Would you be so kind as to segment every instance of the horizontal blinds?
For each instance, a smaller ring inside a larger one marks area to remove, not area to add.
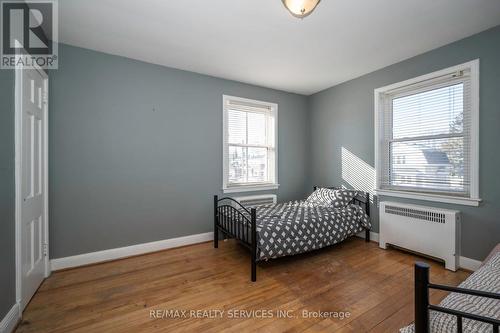
[[[272,142],[268,138],[267,131],[268,133],[268,125],[271,121],[271,114],[270,114],[236,111],[236,110],[229,109],[227,114],[228,120],[228,135],[229,133],[228,142],[232,144],[262,146],[272,146]]]
[[[382,146],[384,172],[381,176],[381,187],[386,188],[412,190],[443,193],[467,196],[470,192],[470,161],[471,91],[469,73],[463,72],[458,75],[451,75],[447,78],[440,78],[439,82],[419,83],[415,88],[405,87],[404,91],[391,92],[384,97],[384,111],[382,128],[384,135]]]

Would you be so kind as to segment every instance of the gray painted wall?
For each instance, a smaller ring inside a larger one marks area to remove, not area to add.
[[[0,285],[0,319],[1,321],[15,303],[15,201],[14,196],[15,190],[14,163],[14,71],[6,70],[0,70],[0,181]]]
[[[496,243],[500,243],[500,183],[498,175],[500,168],[500,156],[498,148],[500,137],[500,25],[492,29],[393,65],[312,95],[309,100],[312,151],[311,184],[341,184],[349,187],[374,188],[372,179],[374,161],[374,89],[478,58],[480,62],[480,195],[485,202],[479,208],[441,204],[422,201],[403,200],[408,202],[462,210],[463,214],[462,235],[462,255],[471,258],[479,260],[483,259]],[[374,208],[374,231],[378,231],[378,218]],[[402,201],[401,199],[384,197],[379,199]],[[342,147],[347,149],[342,157]]]
[[[173,69],[65,45],[60,45],[59,69],[50,73],[49,157],[50,169],[50,257],[56,258],[182,236],[212,231],[212,195],[220,192],[222,184],[222,95],[225,94],[279,103],[278,124],[279,181],[281,185],[277,192],[279,200],[297,199],[305,196],[308,170],[308,132],[307,97]]]

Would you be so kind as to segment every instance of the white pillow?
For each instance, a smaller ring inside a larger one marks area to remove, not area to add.
[[[318,188],[307,198],[306,203],[317,206],[332,206],[336,208],[346,207],[356,195],[357,192],[354,190],[334,189],[322,188]]]
[[[335,200],[335,196],[334,191],[336,190],[325,188],[318,188],[307,198],[306,202],[312,205],[321,206],[331,206]]]

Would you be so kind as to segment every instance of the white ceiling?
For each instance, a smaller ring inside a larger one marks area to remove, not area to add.
[[[500,24],[500,0],[323,0],[312,15],[302,20],[292,17],[279,0],[64,0],[59,2],[60,20],[59,38],[61,42],[157,64],[286,91],[308,95],[340,83]]]

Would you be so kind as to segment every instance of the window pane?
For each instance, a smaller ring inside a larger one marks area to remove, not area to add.
[[[248,144],[262,145],[266,145],[266,115],[261,113],[248,113]]]
[[[466,169],[463,161],[468,160],[464,155],[464,141],[462,137],[456,137],[454,138],[448,138],[428,140],[418,140],[403,142],[395,142],[390,144],[391,158],[391,165],[390,174],[391,184],[397,186],[413,187],[426,189],[452,191],[453,192],[462,192],[467,190],[468,184],[464,183]]]
[[[267,163],[267,153],[268,153],[266,148],[248,148],[248,182],[265,182],[268,180]]]
[[[393,99],[392,104],[393,108],[392,112],[393,116],[393,138],[411,137],[455,133],[463,133],[463,97],[464,85],[461,83],[454,85],[398,98]]]
[[[229,183],[243,183],[247,181],[247,148],[239,147],[229,146],[229,154],[228,158],[229,162]]]
[[[246,144],[246,133],[247,123],[246,112],[230,110],[228,110],[228,142],[234,144]]]

